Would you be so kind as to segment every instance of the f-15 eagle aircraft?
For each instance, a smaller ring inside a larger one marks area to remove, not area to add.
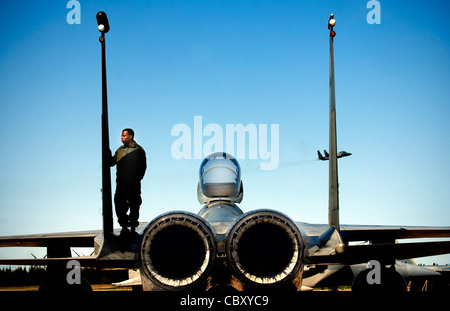
[[[325,156],[322,155],[318,149],[317,151],[319,160],[320,160],[324,161],[329,160],[330,157],[327,151],[325,150],[324,149],[324,154]],[[336,154],[337,158],[346,157],[352,155],[352,154],[345,151],[340,151],[337,155]]]
[[[92,266],[100,268],[140,268],[143,290],[160,290],[175,291],[196,289],[200,290],[233,289],[237,290],[262,289],[284,289],[301,290],[303,265],[348,265],[377,260],[384,265],[390,265],[397,259],[419,257],[450,253],[450,242],[395,243],[396,239],[435,237],[450,237],[450,228],[418,227],[351,226],[341,225],[338,231],[334,226],[310,224],[292,221],[287,215],[275,210],[255,210],[244,213],[238,205],[243,200],[243,186],[240,166],[237,160],[229,154],[219,152],[206,157],[200,167],[197,195],[200,203],[205,204],[197,214],[184,211],[174,211],[163,214],[148,223],[141,223],[135,234],[124,237],[119,234],[96,231],[0,237],[0,246],[44,246],[48,248],[48,258],[38,259],[0,259],[0,264],[14,264],[64,266],[73,258],[83,266]],[[382,270],[386,275],[383,285],[390,289],[405,290],[401,276],[394,270]],[[70,247],[90,247],[96,248],[93,256],[70,258]],[[372,241],[371,245],[350,245],[350,241]],[[363,287],[367,284],[354,284],[354,288],[359,286]],[[61,284],[61,280],[49,280]],[[46,284],[46,289],[52,285]]]
[[[89,284],[71,285],[66,282],[67,264],[74,259],[81,265],[102,268],[140,268],[143,289],[156,291],[211,290],[231,289],[240,291],[258,289],[267,290],[280,289],[301,290],[304,265],[316,265],[320,266],[357,264],[375,260],[382,266],[382,283],[374,285],[368,284],[366,275],[371,271],[366,269],[356,276],[352,289],[387,290],[405,290],[405,283],[400,274],[386,266],[392,266],[396,259],[405,259],[450,253],[450,241],[431,242],[395,243],[398,239],[450,237],[450,227],[407,227],[353,226],[339,225],[339,218],[336,143],[336,125],[334,95],[333,41],[335,21],[333,15],[329,18],[330,40],[330,158],[328,224],[320,225],[292,221],[288,216],[277,210],[257,210],[245,212],[237,205],[243,200],[243,187],[240,164],[233,156],[222,152],[212,154],[204,159],[200,167],[197,194],[199,202],[205,206],[196,214],[185,211],[171,211],[163,214],[148,223],[142,223],[133,234],[121,235],[113,229],[110,171],[109,163],[110,159],[106,86],[105,35],[110,29],[105,12],[98,12],[97,19],[101,35],[100,40],[102,47],[102,148],[103,230],[0,237],[0,247],[32,246],[47,247],[47,259],[0,259],[0,264],[31,265],[47,265],[53,276],[43,285],[41,289],[90,289]],[[94,247],[94,255],[71,258],[71,247]],[[351,245],[355,241],[371,241],[370,245]]]

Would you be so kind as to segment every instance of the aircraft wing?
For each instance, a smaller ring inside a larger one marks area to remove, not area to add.
[[[94,239],[102,231],[81,231],[79,232],[67,232],[61,233],[39,234],[24,235],[6,236],[0,237],[0,247],[47,247],[47,249],[64,248],[77,247],[94,247]],[[70,257],[70,252],[68,256],[53,258],[32,258],[10,259],[0,259],[0,264],[25,265],[56,265],[65,264],[72,259],[78,260],[84,266],[95,266],[96,256]]]
[[[450,227],[426,227],[404,226],[403,227],[397,226],[379,226],[341,225],[341,235],[345,241],[372,241],[380,242],[387,241],[391,242],[398,239],[427,238],[446,238],[450,237]]]
[[[32,258],[10,259],[0,259],[0,265],[28,265],[32,266],[47,265],[65,265],[71,260],[77,260],[81,266],[90,267],[98,267],[97,256],[81,256],[79,257],[71,257],[49,258]]]
[[[38,234],[24,235],[6,236],[0,237],[0,247],[47,247],[51,245],[58,244],[68,244],[72,247],[94,247],[94,240],[97,235],[101,233],[101,230],[97,230],[95,231],[90,231],[68,232],[60,233]]]
[[[450,238],[450,227],[412,227],[406,226],[402,227],[386,226],[350,226],[342,225],[339,234],[335,231],[333,232],[324,225],[316,225],[300,223],[296,224],[308,235],[309,253],[307,257],[308,263],[313,264],[343,264],[347,265],[367,262],[373,259],[381,261],[391,261],[395,259],[405,259],[437,255],[450,253],[450,241],[399,243],[396,240],[427,238]],[[370,241],[369,245],[353,245],[349,242],[359,242]],[[344,243],[345,247],[341,247]]]
[[[6,259],[0,259],[0,265],[65,265],[71,260],[77,260],[81,266],[86,266],[106,268],[127,268],[135,266],[135,252],[120,251],[117,235],[105,240],[101,230],[94,230],[90,231],[66,232],[58,233],[38,234],[7,236],[0,237],[0,247],[47,247],[47,258],[28,258]],[[87,256],[71,257],[70,247],[91,247],[97,250],[95,255]],[[104,247],[108,252],[101,253]]]

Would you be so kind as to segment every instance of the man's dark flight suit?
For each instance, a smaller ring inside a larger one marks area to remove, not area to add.
[[[139,209],[142,202],[141,195],[141,180],[143,179],[146,169],[146,154],[143,148],[133,141],[132,145],[130,147],[123,145],[119,147],[112,158],[111,166],[117,165],[116,191],[114,198],[116,214],[117,215],[119,224],[123,227],[138,227]],[[127,215],[128,209],[130,209],[130,214]]]

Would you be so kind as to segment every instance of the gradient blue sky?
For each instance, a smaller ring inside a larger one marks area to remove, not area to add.
[[[226,124],[279,124],[279,167],[271,172],[259,170],[261,159],[240,161],[244,186],[244,199],[240,206],[244,211],[260,208],[278,209],[296,220],[313,223],[327,223],[328,164],[317,160],[316,150],[328,149],[328,120],[329,39],[327,25],[329,14],[334,12],[337,22],[335,44],[336,96],[338,131],[338,149],[354,153],[351,157],[339,160],[341,224],[450,226],[450,166],[448,162],[450,125],[448,118],[450,111],[450,43],[447,14],[450,10],[449,1],[381,1],[381,24],[368,25],[366,0],[341,1],[94,1],[81,0],[81,24],[67,24],[67,1],[1,1],[0,6],[0,92],[2,143],[0,147],[0,235],[101,229],[101,65],[99,36],[95,15],[100,9],[107,13],[111,27],[106,42],[111,149],[119,148],[121,129],[132,126],[136,133],[136,141],[147,150],[148,168],[142,187],[141,221],[149,221],[161,213],[175,209],[196,212],[201,208],[196,196],[200,159],[174,160],[170,148],[177,137],[170,136],[172,128],[181,122],[193,128],[194,116],[202,116],[203,125],[215,123],[225,128]],[[438,258],[438,263],[450,263],[447,256]]]

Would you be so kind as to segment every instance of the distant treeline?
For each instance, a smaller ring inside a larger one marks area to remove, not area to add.
[[[19,267],[15,269],[8,267],[0,269],[0,287],[19,286],[26,286],[41,285],[47,278],[47,272],[45,267],[32,267],[28,266],[26,267]],[[108,284],[122,281],[128,279],[128,270],[110,270],[104,271],[93,268],[86,268],[82,268],[81,276],[91,284]]]

